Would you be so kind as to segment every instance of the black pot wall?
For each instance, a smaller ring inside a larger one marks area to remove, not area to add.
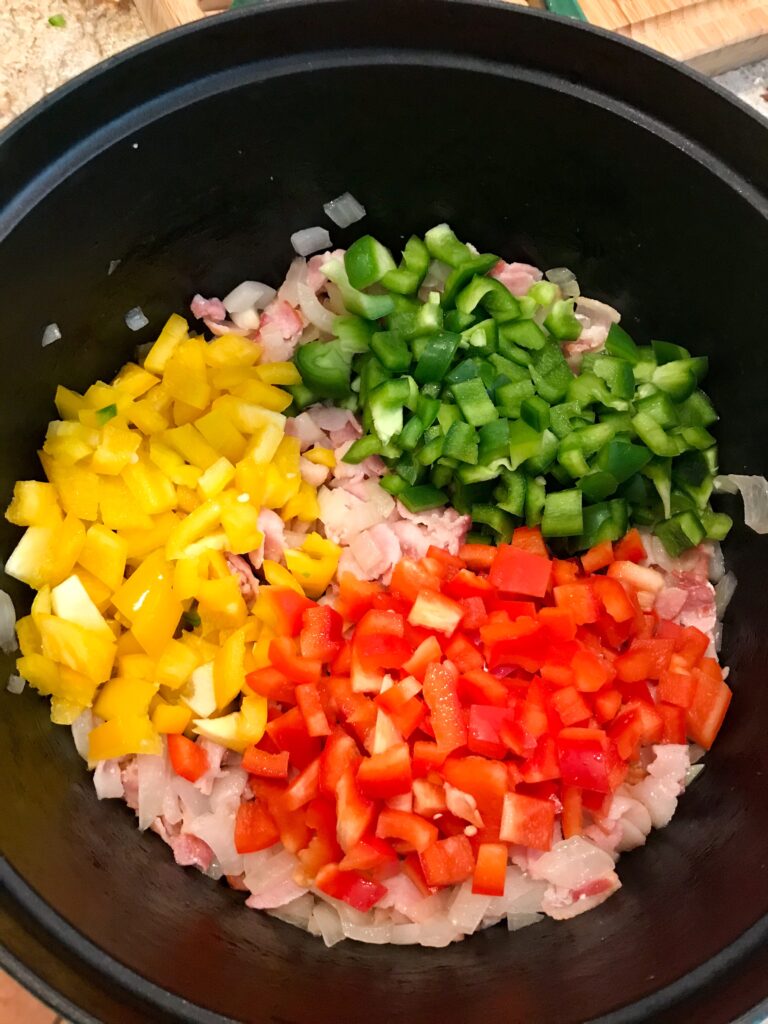
[[[0,145],[0,294],[2,329],[0,496],[6,502],[15,479],[36,472],[35,456],[59,381],[77,389],[112,372],[197,290],[215,295],[244,277],[279,282],[290,259],[290,232],[324,221],[322,203],[348,189],[368,207],[364,228],[392,245],[442,219],[485,248],[544,266],[570,265],[587,293],[619,306],[636,338],[667,337],[711,356],[710,391],[721,412],[721,463],[733,472],[765,472],[768,429],[765,281],[768,264],[768,133],[758,119],[683,69],[596,31],[497,4],[432,0],[268,2],[257,13],[220,18],[139,48],[51,97],[8,132]],[[0,929],[11,967],[75,1018],[118,1022],[183,1020],[339,1024],[411,1021],[561,1024],[591,1019],[724,1022],[768,996],[768,758],[767,615],[768,541],[737,526],[726,550],[740,583],[728,616],[724,658],[732,667],[735,698],[724,732],[671,826],[621,862],[622,891],[599,909],[569,923],[546,922],[510,936],[501,927],[443,951],[344,944],[330,951],[294,928],[241,908],[241,896],[174,865],[157,837],[137,833],[132,814],[117,804],[99,805],[67,731],[50,726],[42,700],[0,695],[1,842],[5,883]],[[141,304],[152,324],[137,336],[125,329],[123,314]],[[48,322],[59,322],[64,340],[42,350],[39,338]],[[7,555],[19,531],[0,526],[0,554]],[[21,611],[30,597],[6,580]],[[332,236],[347,244],[359,227]]]

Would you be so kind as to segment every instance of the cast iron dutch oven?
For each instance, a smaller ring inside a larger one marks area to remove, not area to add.
[[[768,133],[759,119],[692,72],[604,33],[491,2],[467,0],[269,0],[254,13],[225,16],[140,46],[60,90],[15,124],[0,143],[1,501],[7,502],[15,479],[37,473],[35,457],[58,381],[77,389],[114,372],[172,311],[184,309],[194,291],[218,295],[244,277],[279,283],[291,256],[289,235],[323,220],[322,203],[348,189],[368,207],[363,227],[397,249],[402,238],[444,220],[484,248],[541,266],[566,265],[575,270],[585,292],[619,306],[636,338],[664,337],[710,355],[709,389],[720,410],[721,463],[734,472],[765,472],[768,446],[766,275],[768,268]],[[242,908],[242,895],[175,865],[157,836],[137,833],[133,816],[122,804],[99,804],[67,730],[50,725],[45,704],[33,693],[0,696],[0,834],[4,885],[0,926],[7,967],[74,1022],[273,1022],[277,1024],[456,1024],[567,1024],[589,1020],[722,1022],[764,1016],[755,1008],[768,994],[768,541],[737,526],[726,548],[739,585],[727,619],[724,659],[731,667],[736,699],[715,749],[671,825],[621,861],[622,890],[599,909],[566,923],[547,921],[512,935],[498,927],[445,950],[343,944],[331,950],[293,927]],[[152,322],[138,338],[124,327],[124,313],[140,304]],[[51,320],[59,323],[64,339],[43,350],[40,335]],[[7,555],[19,531],[2,524],[0,554]],[[30,596],[5,580],[21,612]],[[360,229],[332,232],[345,245]]]

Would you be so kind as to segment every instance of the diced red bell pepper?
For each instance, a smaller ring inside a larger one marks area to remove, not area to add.
[[[662,742],[672,744],[684,744],[686,740],[686,710],[681,707],[660,702],[656,705],[656,709],[662,719],[663,725]]]
[[[441,584],[441,576],[425,566],[424,562],[407,558],[403,558],[398,562],[393,571],[390,586],[391,591],[410,602],[414,602],[420,593],[426,590],[439,592]]]
[[[404,637],[404,618],[399,612],[378,610],[374,609],[366,613],[356,628],[352,641],[353,653],[353,665],[356,659],[364,672],[375,672],[401,667],[412,655],[411,647]]]
[[[597,621],[600,611],[591,580],[584,580],[573,583],[554,587],[553,594],[556,605],[569,611],[577,625],[581,625]]]
[[[320,756],[313,761],[295,778],[291,782],[284,795],[283,803],[287,811],[297,810],[316,798],[319,791],[319,780]]]
[[[280,838],[280,833],[272,816],[264,805],[258,798],[241,803],[236,816],[234,830],[234,842],[236,851],[241,854],[254,853],[273,846]]]
[[[604,607],[607,614],[616,622],[626,622],[632,619],[637,613],[637,607],[620,581],[607,576],[605,577],[595,577],[592,581],[595,594]]]
[[[415,852],[411,852],[406,854],[401,864],[402,871],[416,887],[422,896],[426,897],[430,895],[435,891],[428,886],[421,866],[419,854]]]
[[[586,649],[576,653],[571,662],[571,667],[574,674],[574,684],[577,689],[583,692],[596,692],[611,682],[616,677],[616,670],[607,660]]]
[[[376,829],[376,836],[383,839],[399,839],[411,846],[417,853],[421,853],[436,841],[439,835],[437,827],[420,816],[411,812],[395,810],[386,807],[380,812]]]
[[[436,637],[430,635],[420,643],[408,660],[401,667],[402,671],[416,677],[419,681],[423,681],[427,666],[431,663],[442,659],[442,650]]]
[[[335,658],[330,667],[331,674],[339,676],[349,676],[351,668],[352,649],[350,644],[344,644]]]
[[[551,848],[555,814],[555,806],[553,802],[517,793],[507,793],[504,800],[500,831],[500,837],[503,841],[520,845],[538,850],[547,851]]]
[[[706,749],[710,749],[720,729],[732,697],[732,692],[726,683],[699,669],[696,673],[698,680],[696,692],[693,702],[686,712],[686,725],[688,736],[695,742]]]
[[[270,641],[269,650],[269,658],[272,666],[289,678],[294,683],[316,683],[320,680],[322,672],[322,663],[316,659],[303,658],[297,651],[295,641],[288,637],[275,637]]]
[[[461,606],[450,598],[438,592],[426,590],[421,590],[417,596],[408,616],[408,622],[412,625],[419,626],[451,636],[459,625],[463,614]]]
[[[397,854],[390,844],[370,833],[362,838],[341,860],[339,866],[343,870],[372,871],[383,866],[397,861]]]
[[[443,592],[457,600],[464,598],[476,598],[483,599],[493,594],[493,588],[487,577],[479,575],[467,569],[462,569],[453,578],[443,584]]]
[[[438,746],[448,752],[464,745],[467,739],[467,731],[457,690],[458,675],[451,665],[432,663],[427,668],[424,680],[423,695],[430,710],[430,719]]]
[[[481,669],[484,664],[483,656],[474,644],[470,642],[463,633],[456,633],[445,647],[445,657],[453,663],[460,673]]]
[[[431,741],[416,740],[413,746],[413,752],[412,769],[414,777],[421,777],[442,766],[448,753]]]
[[[508,858],[508,846],[503,843],[481,843],[478,847],[475,867],[473,875],[472,892],[476,894],[492,896],[504,896]]]
[[[293,708],[284,714],[268,722],[266,728],[267,733],[279,750],[286,750],[289,754],[291,764],[301,771],[320,754],[321,746],[320,740],[309,736],[303,716],[298,708]]]
[[[471,844],[465,835],[459,834],[437,841],[420,853],[421,864],[428,887],[442,887],[459,884],[474,873],[475,861]]]
[[[389,714],[397,714],[412,698],[420,693],[422,688],[421,684],[414,676],[408,676],[377,694],[374,698],[376,704]]]
[[[356,872],[341,870],[338,865],[328,864],[318,872],[315,882],[316,887],[334,898],[346,903],[358,911],[367,912],[386,895],[388,890],[381,883],[365,878]]]
[[[709,645],[709,637],[696,627],[684,627],[675,644],[676,653],[692,668],[696,666],[705,655]]]
[[[315,602],[293,590],[288,588],[270,587],[268,591],[271,609],[275,620],[276,633],[280,636],[298,637],[301,627],[303,614],[309,608],[315,606]]]
[[[548,557],[547,547],[544,541],[539,527],[527,527],[521,526],[514,529],[512,540],[512,546],[531,553],[540,555],[544,557]]]
[[[553,559],[552,566],[552,580],[553,586],[567,585],[576,581],[579,576],[579,566],[574,562],[569,560],[557,559]]]
[[[317,605],[306,610],[303,615],[300,636],[300,650],[302,657],[319,660],[324,663],[332,662],[341,648],[343,621],[341,615],[329,605]]]
[[[467,747],[474,753],[495,759],[503,759],[507,751],[506,744],[501,740],[500,732],[505,723],[514,721],[514,712],[506,707],[498,707],[475,704],[470,705],[467,735]]]
[[[361,758],[356,742],[340,727],[336,727],[326,741],[320,758],[319,787],[320,792],[331,797],[335,797],[338,785],[342,776],[348,768],[355,767]]]
[[[659,700],[685,709],[690,707],[694,700],[698,682],[697,677],[680,656],[675,654],[670,660],[669,667],[662,672],[659,679],[657,694]]]
[[[545,554],[535,553],[514,544],[514,535],[512,545],[499,545],[489,573],[489,579],[492,585],[504,593],[521,594],[541,598],[547,593],[553,564]]]
[[[377,706],[362,693],[353,691],[350,678],[342,676],[331,676],[326,680],[331,696],[331,701],[340,715],[366,748],[375,727],[377,714]]]
[[[570,727],[561,731],[556,742],[558,760],[564,785],[587,789],[602,793],[612,792],[622,781],[626,773],[626,767],[621,760],[615,746],[601,729]]]
[[[480,841],[498,841],[498,830],[501,817],[503,798],[508,789],[508,773],[505,764],[497,760],[490,760],[480,756],[471,755],[466,757],[449,757],[442,766],[440,773],[447,782],[464,792],[468,793],[474,798],[483,821],[483,828],[479,831]]]
[[[604,724],[612,720],[618,714],[622,701],[622,695],[620,691],[616,689],[604,689],[594,695],[594,705],[595,717],[600,724]]]
[[[256,693],[268,699],[282,703],[296,704],[295,684],[282,672],[271,666],[266,666],[246,674],[245,678],[247,685]]]
[[[415,778],[413,782],[413,804],[412,809],[414,813],[431,820],[438,814],[444,814],[447,810],[444,786],[435,782],[431,782],[424,778]]]
[[[610,540],[605,540],[592,547],[582,555],[580,559],[585,572],[591,574],[596,572],[601,569],[606,568],[614,559],[613,545]]]
[[[337,826],[337,838],[340,846],[345,853],[352,849],[372,828],[375,817],[375,804],[361,794],[352,768],[347,768],[339,779],[336,790]]]
[[[478,544],[463,544],[459,550],[459,556],[465,563],[468,568],[474,571],[488,571],[492,564],[496,554],[496,548],[490,545]]]
[[[286,750],[279,753],[270,753],[259,749],[254,745],[245,750],[242,761],[242,768],[251,774],[266,778],[283,779],[287,778],[289,763],[289,754]]]
[[[304,812],[308,827],[313,830],[314,834],[306,847],[297,853],[306,884],[311,884],[322,868],[328,864],[338,862],[343,855],[336,839],[336,820],[334,803],[324,798],[318,798],[311,802]]]
[[[363,664],[362,658],[358,656],[357,649],[353,647],[353,652],[350,669],[350,681],[352,691],[359,694],[380,692],[385,672],[383,667],[375,667],[385,645],[386,638],[373,638],[367,637],[359,642],[364,646],[367,664]],[[404,641],[395,639],[395,643],[404,643]]]
[[[480,628],[488,619],[488,613],[483,599],[476,596],[472,597],[460,598],[458,602],[462,610],[462,616],[461,625],[466,630],[475,630]]]
[[[366,758],[360,763],[357,774],[358,788],[363,795],[372,799],[386,800],[397,795],[410,792],[412,782],[411,759],[408,743],[399,743],[380,753],[375,753]]]
[[[465,672],[459,679],[458,688],[459,695],[465,704],[488,704],[498,707],[506,707],[509,699],[509,692],[506,686],[498,679],[490,673],[484,670]]]
[[[556,691],[551,698],[551,703],[561,720],[564,726],[568,726],[587,721],[591,715],[591,709],[575,686],[569,686]]]
[[[304,683],[296,686],[295,690],[297,703],[305,722],[308,734],[313,737],[320,737],[330,735],[331,729],[320,696],[318,686],[314,683]]]
[[[420,697],[413,697],[397,711],[390,714],[392,722],[406,741],[416,729],[421,726],[427,715],[427,708]]]
[[[536,604],[532,601],[510,598],[497,592],[493,592],[484,600],[490,616],[495,612],[504,612],[509,620],[513,621],[520,618],[534,618],[537,614]]]
[[[641,562],[646,559],[647,553],[644,546],[639,532],[636,528],[632,528],[628,532],[617,544],[614,551],[614,558],[617,560],[625,560],[635,562]]]
[[[384,591],[374,599],[373,611],[394,612],[404,617],[406,616],[410,608],[410,602],[404,598],[394,594],[389,591]]]
[[[193,741],[181,734],[169,734],[167,738],[169,755],[174,772],[181,777],[191,782],[195,782],[208,770],[209,764],[208,756],[204,749]]]
[[[668,665],[674,649],[675,643],[672,639],[655,638],[651,639],[634,639],[627,651],[617,657],[614,664],[618,678],[625,682],[637,682],[649,679],[657,680]]]
[[[460,571],[466,568],[466,563],[460,556],[452,554],[445,549],[431,544],[427,551],[425,562],[429,564],[436,562],[441,566],[441,576],[445,579],[451,579]]]
[[[357,623],[373,606],[373,602],[377,595],[383,592],[382,584],[362,580],[347,571],[339,576],[339,593],[336,605],[337,609],[346,621]]]
[[[306,847],[310,839],[310,832],[306,822],[306,811],[302,808],[296,811],[288,811],[284,804],[286,789],[283,784],[253,776],[249,780],[250,789],[256,797],[264,802],[278,829],[280,840],[289,852],[296,853]]]
[[[563,786],[562,791],[562,826],[564,839],[568,839],[574,836],[581,835],[583,829],[582,810],[582,790],[572,786]]]
[[[573,640],[576,636],[577,630],[577,625],[572,614],[567,608],[557,607],[545,607],[538,612],[538,622],[544,627],[550,635],[560,640],[567,641]]]
[[[638,704],[618,714],[608,729],[608,735],[615,744],[619,755],[625,761],[635,760],[638,754],[643,734],[643,722],[637,711]],[[590,786],[586,788],[597,788]]]
[[[521,773],[523,781],[527,783],[539,783],[559,778],[561,773],[556,744],[552,735],[545,734],[538,739],[535,750],[522,766]]]

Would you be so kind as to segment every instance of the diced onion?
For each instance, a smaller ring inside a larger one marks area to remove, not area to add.
[[[58,324],[54,322],[47,325],[44,330],[41,343],[42,347],[46,347],[61,339],[62,335]]]
[[[745,524],[759,534],[768,534],[768,481],[764,476],[750,475],[729,474],[716,477],[714,483],[715,491],[722,493],[741,493],[744,505],[744,518]]]
[[[312,289],[306,283],[298,282],[297,289],[300,309],[308,321],[325,333],[333,334],[336,316],[323,306]]]
[[[302,257],[296,257],[291,264],[285,279],[279,290],[278,295],[279,299],[287,302],[294,307],[298,306],[299,301],[298,296],[297,286],[299,282],[306,282],[307,278],[307,263]]]
[[[737,587],[737,579],[733,572],[729,571],[719,580],[715,587],[716,608],[718,619],[723,617]]]
[[[338,227],[345,228],[365,217],[366,213],[365,207],[357,201],[355,197],[348,192],[346,192],[323,205],[324,212]]]
[[[254,307],[259,310],[264,309],[276,296],[276,290],[270,286],[261,282],[253,281],[244,281],[230,291],[223,300],[223,305],[229,314],[238,314],[246,312]]]
[[[149,321],[141,307],[135,307],[126,313],[124,318],[127,327],[132,331],[138,331],[148,325]]]
[[[26,685],[25,681],[22,677],[15,675],[11,675],[8,680],[7,686],[6,687],[7,691],[13,694],[18,694],[22,693]]]
[[[712,552],[710,557],[709,570],[709,577],[711,582],[716,583],[725,575],[725,565],[724,558],[721,546],[719,542],[715,541],[712,545]]]
[[[16,618],[14,606],[11,598],[5,591],[0,590],[0,649],[7,654],[10,654],[17,650],[17,644],[15,634],[15,630]]]
[[[534,913],[516,913],[507,915],[507,923],[509,932],[515,931],[528,926],[534,924],[543,919],[544,914],[532,912]]]
[[[231,318],[236,327],[244,331],[255,331],[259,329],[260,323],[260,316],[256,308],[250,308],[242,312],[232,314]]]
[[[426,274],[422,283],[422,289],[442,291],[452,269],[449,265],[438,260],[433,260],[430,263]]]
[[[569,269],[565,267],[556,267],[545,271],[545,277],[560,288],[564,298],[575,298],[579,297],[580,293],[579,285],[573,272]]]
[[[86,709],[81,714],[71,725],[71,729],[74,743],[78,753],[84,760],[88,761],[89,735],[95,724],[94,717],[90,709]]]
[[[329,249],[331,245],[330,235],[326,229],[321,227],[310,227],[312,228],[303,229],[292,234],[290,240],[295,251],[302,256],[306,256],[319,251]]]
[[[595,299],[579,296],[575,309],[576,313],[588,316],[592,324],[618,324],[621,319],[621,314],[614,308],[607,304]]]

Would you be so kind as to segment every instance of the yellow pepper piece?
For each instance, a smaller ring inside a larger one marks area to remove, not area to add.
[[[127,466],[123,472],[122,478],[142,512],[153,515],[173,510],[177,503],[176,489],[173,484],[163,472],[150,462],[142,459]]]
[[[201,564],[204,568],[200,574],[205,578],[215,579],[228,577],[231,573],[225,558],[221,551],[215,550],[210,550],[205,552],[201,557]]]
[[[58,412],[61,418],[65,420],[77,420],[79,413],[85,406],[85,402],[83,396],[78,393],[60,385],[56,389],[54,401]]]
[[[221,522],[227,537],[229,551],[238,554],[245,554],[260,547],[264,539],[263,532],[259,529],[258,520],[258,509],[247,500],[242,502],[232,492],[228,492],[222,496],[221,509]]]
[[[101,718],[108,719],[146,715],[152,698],[157,690],[157,684],[146,679],[116,677],[109,680],[101,689],[93,707],[94,713]]]
[[[219,454],[203,437],[193,424],[190,423],[170,429],[163,434],[161,439],[173,448],[189,462],[201,470],[205,470],[218,459]]]
[[[303,457],[312,463],[325,466],[332,469],[336,466],[336,459],[333,450],[324,447],[316,446],[303,453]]]
[[[103,760],[119,758],[131,754],[151,754],[158,755],[162,753],[162,742],[159,735],[154,729],[148,717],[135,716],[130,718],[114,719],[106,722],[92,730],[89,736],[89,749],[88,756],[89,762],[93,763]]]
[[[194,406],[179,400],[176,400],[173,405],[172,414],[173,422],[176,427],[192,423],[200,416],[200,410]]]
[[[266,409],[256,404],[251,403],[232,395],[224,395],[214,401],[213,408],[220,410],[231,419],[239,430],[246,434],[252,434],[268,426],[274,427],[278,429],[282,438],[284,431],[286,417],[280,413]]]
[[[99,432],[83,425],[78,422],[66,421],[51,421],[48,426],[43,449],[46,454],[66,464],[71,465],[91,455],[99,442]]]
[[[257,463],[250,458],[245,458],[235,466],[235,485],[239,496],[244,493],[252,505],[259,507],[263,504],[263,497],[266,483],[264,466]]]
[[[51,614],[52,609],[51,604],[51,589],[49,585],[44,585],[38,592],[33,599],[31,607],[31,616],[35,619],[37,615],[46,614]]]
[[[196,466],[188,465],[182,456],[155,436],[152,436],[149,441],[149,460],[174,483],[181,486],[195,487],[202,471]]]
[[[13,524],[21,526],[50,526],[61,522],[63,516],[59,505],[55,488],[52,484],[36,481],[17,481],[14,487],[13,498],[5,514],[6,519]]]
[[[121,425],[115,418],[106,423],[102,431],[102,438],[91,459],[91,467],[96,473],[116,476],[132,463],[141,442],[141,435]]]
[[[231,703],[240,692],[244,682],[245,642],[245,634],[244,629],[237,629],[225,642],[214,659],[214,686],[217,708],[221,710]]]
[[[192,717],[192,710],[182,705],[170,705],[161,701],[154,709],[151,716],[152,725],[159,734],[181,734],[187,729]]]
[[[291,394],[261,380],[252,379],[233,388],[233,393],[238,397],[267,409],[277,412],[282,412],[293,402]]]
[[[76,575],[72,575],[51,590],[51,602],[53,614],[64,620],[74,623],[100,636],[109,642],[113,642],[114,636],[107,622],[89,596],[82,583]]]
[[[118,589],[124,576],[127,553],[127,546],[125,540],[101,524],[93,524],[86,533],[85,541],[78,558],[78,563],[113,590]]]
[[[321,537],[316,533],[312,533],[307,536],[300,549],[289,549],[285,551],[286,566],[301,584],[308,597],[318,599],[328,587],[336,571],[341,550],[339,546]]]
[[[265,485],[262,502],[267,508],[276,509],[281,508],[289,501],[298,494],[302,481],[298,471],[287,474],[281,472],[275,464],[271,463],[264,468]]]
[[[174,351],[181,342],[187,338],[188,330],[187,321],[177,314],[172,314],[158,338],[148,353],[144,361],[144,368],[155,375],[163,372]]]
[[[204,409],[210,404],[211,390],[207,377],[206,358],[206,344],[202,339],[196,338],[182,341],[175,348],[165,366],[163,380],[169,392],[174,398],[199,411]]]
[[[117,640],[117,655],[120,657],[131,654],[145,654],[141,646],[127,627],[128,623],[125,630],[120,635]]]
[[[320,512],[315,489],[302,480],[297,494],[286,502],[280,514],[282,519],[286,522],[295,517],[304,522],[313,522],[317,520]]]
[[[268,583],[273,586],[291,589],[300,594],[304,595],[304,591],[300,582],[289,570],[278,563],[271,560],[265,559],[262,566],[265,577]]]
[[[188,553],[187,549],[195,542],[212,532],[213,528],[220,524],[221,506],[218,501],[212,499],[205,502],[191,512],[171,530],[166,543],[166,558],[173,559],[183,557]]]
[[[199,718],[194,721],[194,729],[196,733],[237,752],[243,752],[247,746],[260,741],[266,728],[268,707],[266,699],[254,694],[243,698],[240,711],[222,717],[211,719]]]
[[[149,529],[123,529],[118,532],[118,536],[125,542],[127,558],[132,564],[159,548],[164,547],[171,532],[180,521],[180,517],[175,512],[167,512],[153,518]]]
[[[223,456],[202,473],[198,481],[198,488],[206,498],[216,497],[235,477],[235,467],[228,459]]]
[[[113,604],[131,623],[131,631],[146,652],[152,657],[159,657],[176,630],[183,608],[172,587],[172,570],[163,557],[162,551],[158,551],[144,561],[114,595]]]
[[[128,395],[133,399],[138,399],[158,382],[159,378],[137,364],[130,362],[124,365],[112,382],[116,389]]]
[[[87,570],[78,564],[75,566],[74,573],[80,581],[88,595],[100,612],[104,613],[111,603],[112,590],[104,583]]]
[[[52,615],[40,615],[36,620],[41,636],[43,656],[66,666],[96,683],[104,682],[110,677],[116,653],[115,643],[100,634],[87,629],[80,625]]]
[[[70,700],[52,695],[51,702],[51,719],[54,724],[61,725],[71,725],[80,715],[84,711],[84,706]]]
[[[118,675],[126,677],[131,677],[149,680],[154,680],[157,672],[157,662],[144,653],[130,653],[128,654],[119,654],[118,659]]]
[[[118,405],[118,411],[122,411],[122,407],[130,403],[130,396],[117,392],[112,386],[101,381],[97,381],[88,388],[83,397],[84,401],[84,408],[81,413],[86,410],[95,411],[111,405]]]
[[[194,648],[172,638],[166,646],[157,661],[156,678],[160,684],[173,690],[178,690],[187,683],[195,669],[200,665],[203,659]]]
[[[100,478],[99,489],[99,507],[102,521],[105,526],[114,530],[136,529],[147,530],[152,527],[152,518],[137,507],[128,488],[121,478],[114,476]]]
[[[61,524],[54,526],[29,526],[6,562],[5,572],[38,590],[46,584],[55,585],[70,575],[84,543],[85,530],[81,522],[73,516],[67,516]]]
[[[173,588],[178,598],[182,601],[188,600],[196,596],[201,574],[205,554],[191,558],[178,558],[173,565]]]
[[[196,428],[213,448],[233,464],[239,461],[245,452],[246,440],[233,424],[221,410],[215,408],[195,421]]]
[[[177,504],[180,512],[190,513],[201,504],[201,499],[197,492],[193,489],[180,486],[177,490]]]
[[[41,640],[40,634],[33,618],[29,615],[18,620],[16,624],[16,630],[19,646],[23,656],[42,653]]]
[[[226,334],[215,338],[206,345],[205,358],[210,367],[228,369],[234,367],[250,367],[255,363],[261,352],[261,346],[247,338],[236,334]]]
[[[227,366],[229,367],[216,368],[212,369],[210,376],[212,386],[220,392],[226,392],[248,380],[258,377],[258,371],[256,367],[248,366]]]
[[[40,459],[46,475],[56,489],[60,503],[65,512],[84,520],[91,522],[99,519],[99,506],[100,482],[97,474],[91,470],[79,465],[68,465],[60,463],[41,452]]]
[[[231,575],[224,579],[201,581],[198,590],[198,611],[205,627],[225,628],[242,626],[247,617],[247,610],[239,588],[237,578]]]
[[[126,411],[126,418],[133,424],[145,435],[152,435],[166,430],[170,425],[170,421],[167,415],[153,406],[147,398],[133,403]]]
[[[271,663],[269,655],[269,644],[276,634],[274,629],[268,624],[266,618],[263,618],[264,624],[257,640],[252,648],[253,670],[269,666]],[[271,613],[270,599],[266,596],[269,588],[261,588],[257,602],[260,606],[260,617],[267,616]]]
[[[268,384],[279,386],[287,386],[301,384],[301,377],[295,365],[291,362],[274,362],[261,364],[256,367],[256,370],[260,379]]]

